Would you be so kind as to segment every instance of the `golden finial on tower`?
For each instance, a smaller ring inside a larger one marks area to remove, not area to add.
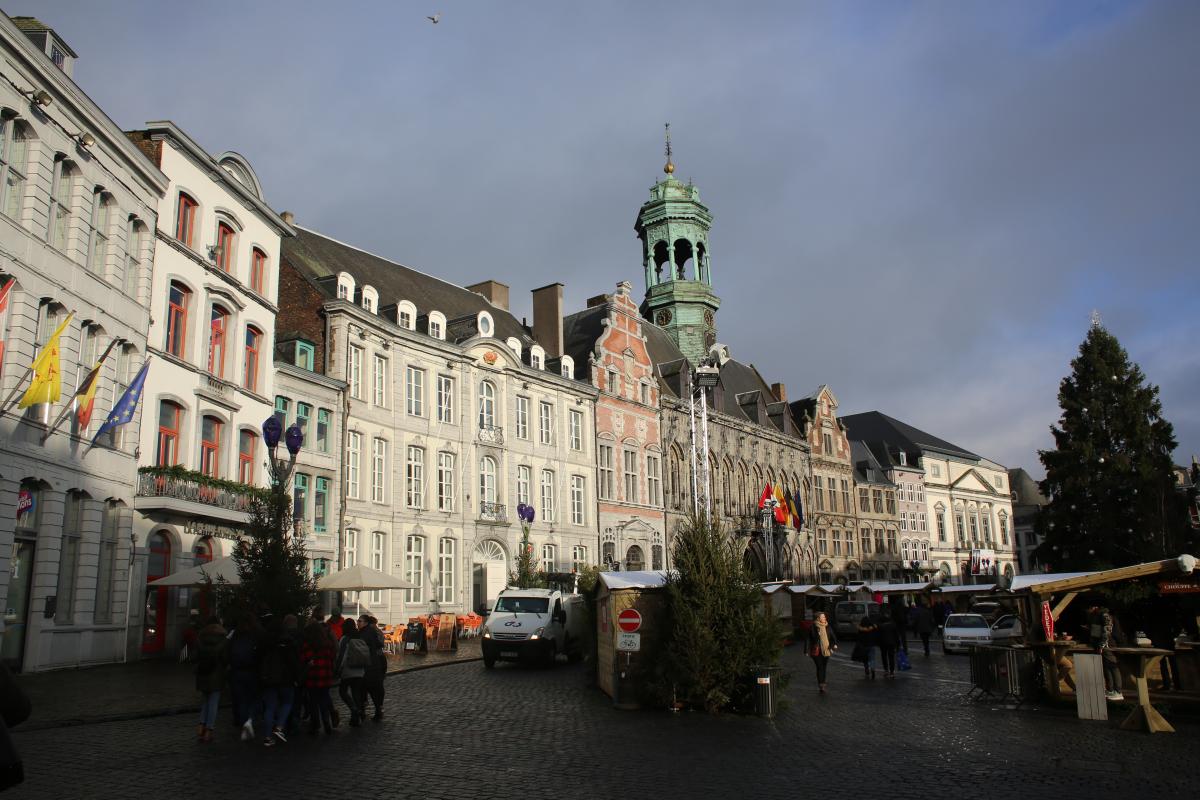
[[[675,167],[672,161],[672,150],[670,132],[670,123],[665,123],[665,149],[667,160],[662,171],[668,175],[673,174]]]

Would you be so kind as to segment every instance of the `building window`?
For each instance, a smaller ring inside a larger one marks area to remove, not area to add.
[[[830,512],[838,512],[836,478],[829,477],[827,481],[827,497]],[[849,513],[851,509],[847,508],[842,510]]]
[[[599,478],[598,492],[600,499],[608,500],[615,499],[614,492],[614,447],[602,444],[598,447]]]
[[[344,556],[344,563],[346,567],[356,566],[357,561],[359,538],[359,531],[348,528],[345,533]]]
[[[979,540],[978,521],[975,513],[969,513],[968,517],[971,535],[971,541],[977,543]]]
[[[650,386],[646,383],[639,384],[640,402],[644,405],[648,405],[650,402]]]
[[[232,227],[227,222],[218,222],[216,240],[215,263],[218,268],[227,273],[232,272],[234,260],[236,241],[236,235]]]
[[[531,468],[526,465],[518,465],[517,470],[516,497],[518,504],[528,505],[530,501]]]
[[[258,436],[252,431],[243,429],[239,434],[239,456],[238,479],[242,484],[254,485],[256,448]]]
[[[222,428],[222,423],[218,418],[206,415],[202,419],[202,424],[200,470],[204,475],[215,478],[220,477],[220,443]]]
[[[19,220],[23,210],[28,159],[27,154],[27,134],[23,123],[13,119],[0,119],[0,190],[3,194],[2,205],[5,214],[15,220]]]
[[[992,534],[990,522],[990,512],[986,509],[981,512],[981,522],[984,541],[991,545],[992,542]]]
[[[302,529],[307,520],[307,502],[309,482],[309,475],[302,473],[296,473],[294,483],[293,510],[293,520],[294,524]]]
[[[250,288],[260,295],[265,295],[267,260],[265,252],[258,248],[253,248],[252,253],[250,280]]]
[[[438,422],[453,423],[453,380],[450,376],[439,375],[437,381],[437,412]]]
[[[385,552],[387,536],[384,532],[376,531],[372,535],[371,568],[381,572],[385,572]],[[375,605],[380,605],[383,601],[383,593],[380,589],[371,592],[371,603]]]
[[[582,451],[582,440],[583,418],[582,412],[575,410],[571,410],[569,416],[569,445],[571,450],[576,451]]]
[[[585,480],[583,476],[577,475],[571,476],[571,523],[577,525],[585,525],[585,513],[584,509],[585,499]]]
[[[858,488],[859,508],[862,513],[869,513],[870,507],[869,490],[866,488]]]
[[[580,545],[574,545],[572,548],[572,569],[577,572],[590,565],[588,558],[588,550],[586,546]]]
[[[829,454],[833,453],[832,437],[830,433],[823,433],[823,454]]]
[[[106,194],[98,190],[94,193],[93,200],[91,227],[91,237],[88,261],[90,271],[97,275],[103,276],[105,272],[105,263],[108,251],[109,239],[110,213],[111,208],[110,199]]]
[[[315,478],[314,499],[314,532],[319,533],[326,533],[328,528],[328,510],[330,491],[330,478],[318,476]]]
[[[553,407],[550,403],[542,402],[539,406],[539,439],[541,444],[548,445],[553,443],[553,431],[554,427],[553,412]]]
[[[60,160],[55,163],[51,184],[49,222],[49,240],[52,246],[62,252],[66,253],[70,226],[72,185],[74,170],[70,161]]]
[[[455,508],[455,454],[441,451],[438,455],[437,475],[438,485],[438,510],[452,512]]]
[[[875,529],[874,533],[875,551],[879,554],[885,554],[886,552],[885,546],[884,531],[881,529]]]
[[[897,553],[897,531],[893,529],[888,529],[887,534],[888,552],[893,555]]]
[[[208,369],[209,373],[219,378],[223,378],[225,360],[226,336],[229,314],[223,307],[215,304],[211,308],[210,323],[210,331],[208,357]]]
[[[491,456],[484,456],[480,461],[480,501],[484,503],[493,504],[496,502],[496,462]]]
[[[422,602],[423,596],[423,583],[424,538],[417,535],[407,535],[406,540],[406,555],[405,578],[416,587],[406,590],[406,602],[410,604],[418,604]]]
[[[442,339],[442,326],[440,322],[430,319],[428,323],[428,331],[430,336],[437,339]]]
[[[556,511],[554,481],[554,473],[550,470],[542,470],[541,475],[541,511],[542,519],[548,523],[554,523],[556,520]]]
[[[642,548],[637,545],[631,545],[626,552],[625,567],[627,571],[641,571],[644,567],[644,554]]]
[[[385,503],[387,441],[381,438],[374,438],[372,449],[372,476],[371,483],[372,501],[378,503]]]
[[[829,551],[828,537],[826,529],[820,528],[817,530],[818,552],[819,555],[828,555]]]
[[[616,395],[619,394],[618,373],[614,367],[609,367],[607,370],[607,391],[612,394]]]
[[[932,477],[940,477],[941,473],[940,466],[936,464],[930,465],[930,473]]]
[[[546,573],[556,572],[556,547],[551,544],[544,544],[542,547],[541,572]]]
[[[652,555],[651,568],[654,570],[659,570],[663,569],[663,559],[664,549],[662,545],[657,543],[651,546],[651,557]]]
[[[98,558],[97,580],[94,622],[103,623],[111,621],[115,579],[116,552],[119,535],[121,508],[118,502],[110,500],[105,503],[103,514]]]
[[[926,514],[923,512],[918,512],[918,519],[919,531],[924,532],[927,530],[926,525]]]
[[[821,511],[825,510],[824,497],[823,480],[822,476],[817,475],[813,477],[814,485],[814,495],[816,510]]]
[[[480,385],[479,398],[479,425],[480,429],[491,429],[495,427],[495,387],[490,381],[482,381]]]
[[[528,439],[529,398],[522,396],[517,396],[515,410],[515,434],[518,439]]]
[[[179,282],[173,281],[170,285],[167,311],[165,348],[170,354],[180,358],[185,357],[187,316],[191,292]]]
[[[637,453],[634,451],[624,450],[623,456],[624,500],[628,503],[637,503],[639,499],[638,486],[637,464],[638,460]]]
[[[352,345],[349,347],[348,356],[348,360],[347,381],[349,385],[351,398],[362,399],[362,360],[363,352],[361,348]]]
[[[935,517],[938,539],[939,542],[946,542],[947,540],[945,516],[944,511],[939,509],[935,513]]]
[[[282,396],[276,396],[275,401],[275,410],[274,415],[279,421],[282,426],[286,428],[288,420],[290,404],[290,400],[286,397]]]
[[[309,424],[311,419],[313,408],[311,404],[298,402],[296,406],[296,413],[295,422],[307,439],[309,432]]]
[[[604,541],[602,545],[602,564],[607,565],[612,565],[615,561],[615,542],[611,541]],[[606,530],[610,532],[611,536],[611,528]]]
[[[456,573],[455,560],[455,540],[448,537],[442,537],[439,541],[439,562],[438,603],[443,604],[451,604],[455,602],[455,577]]]
[[[262,338],[262,332],[252,326],[247,326],[245,339],[244,368],[244,387],[251,392],[257,392],[258,364]]]
[[[320,452],[325,453],[329,453],[329,438],[332,412],[327,409],[318,409],[317,413],[316,436],[316,449]]]
[[[74,604],[80,544],[80,531],[83,521],[83,506],[84,496],[82,492],[70,491],[66,495],[57,585],[57,605],[54,618],[56,623],[69,623],[73,621]]]
[[[661,475],[660,470],[661,463],[659,457],[654,455],[648,455],[646,460],[647,462],[647,484],[648,494],[647,501],[650,505],[657,506],[662,506],[662,500]]]
[[[869,528],[863,527],[860,531],[860,538],[861,552],[864,557],[872,553],[871,542],[871,533]]]
[[[895,514],[896,510],[895,499],[894,492],[889,490],[885,492],[885,499],[886,513],[890,515]]]
[[[904,531],[908,531],[908,512],[902,511],[899,515],[900,525],[900,529]]]
[[[123,278],[123,291],[132,298],[137,295],[138,286],[141,270],[141,260],[143,251],[145,230],[143,225],[136,218],[131,218],[128,223],[126,245],[126,260]]]
[[[853,508],[851,502],[851,496],[849,487],[849,483],[847,479],[841,479],[840,482],[842,506],[843,512],[848,513],[852,513]]]
[[[315,371],[315,346],[311,343],[303,341],[297,341],[295,344],[295,365],[306,370],[311,371]]]
[[[347,496],[351,499],[360,499],[360,482],[359,478],[361,458],[361,434],[350,430],[347,434],[346,452],[347,456],[346,464]]]
[[[424,449],[410,445],[407,450],[406,485],[406,503],[408,507],[420,509],[424,507]]]
[[[193,248],[195,223],[198,206],[195,200],[186,194],[181,192],[178,197],[177,212],[176,237],[178,241],[189,248]]]
[[[386,388],[388,371],[387,364],[387,360],[376,354],[373,358],[373,371],[372,375],[373,397],[373,402],[376,407],[383,407],[386,405]]]
[[[531,351],[530,356],[530,364],[533,369],[542,369],[542,360],[540,355],[536,352]]]
[[[904,563],[910,561],[910,540],[905,539],[901,541],[901,559]]]
[[[164,400],[159,403],[159,422],[156,466],[172,466],[179,463],[179,438],[182,407],[174,402]]]

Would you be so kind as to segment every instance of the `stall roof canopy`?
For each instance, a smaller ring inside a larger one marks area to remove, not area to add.
[[[637,589],[660,588],[666,584],[668,572],[661,570],[643,571],[603,572],[598,578],[609,590],[624,589]]]
[[[1077,592],[1096,586],[1126,580],[1157,575],[1189,575],[1196,569],[1197,561],[1195,557],[1185,554],[1174,558],[1093,572],[1023,576],[1013,579],[1012,591],[1022,590],[1037,594],[1050,594],[1060,592]]]
[[[1013,578],[1010,588],[1013,592],[1025,589],[1044,583],[1085,577],[1097,574],[1093,572],[1073,572],[1071,573],[1055,573],[1020,575]]]
[[[764,583],[760,585],[764,593],[772,594],[788,586],[788,584],[784,582],[773,582],[769,583]]]
[[[944,593],[962,593],[966,592],[985,593],[993,591],[996,587],[995,584],[979,584],[977,585],[947,586],[943,586],[935,590]]]
[[[927,591],[933,585],[929,582],[916,582],[914,583],[899,583],[895,584],[887,583],[875,583],[870,585],[871,591],[885,594],[896,593],[907,593]]]

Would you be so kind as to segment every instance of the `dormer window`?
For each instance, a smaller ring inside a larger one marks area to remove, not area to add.
[[[445,330],[446,322],[445,317],[441,312],[435,311],[430,311],[428,321],[428,332],[431,337],[440,340],[445,338]]]
[[[372,287],[367,285],[362,288],[361,307],[371,313],[376,313],[378,305],[378,292]]]
[[[506,344],[514,353],[518,359],[522,356],[523,348],[522,343],[515,337],[508,337],[506,340]]]
[[[574,366],[573,359],[569,356],[564,355],[561,359],[560,364],[560,368],[562,377],[570,379],[574,379]]]
[[[538,345],[532,345],[530,352],[530,366],[535,369],[542,370],[544,363],[544,349]]]
[[[345,272],[338,273],[337,286],[337,299],[352,301],[355,291],[355,282],[352,276]]]
[[[477,319],[477,327],[480,334],[484,336],[491,336],[493,333],[493,321],[489,313],[485,312],[479,312]]]
[[[906,453],[902,449],[899,453],[899,460],[901,466],[907,466],[906,459]]]
[[[416,308],[412,302],[405,300],[400,300],[397,305],[397,324],[402,328],[409,330],[415,330]]]

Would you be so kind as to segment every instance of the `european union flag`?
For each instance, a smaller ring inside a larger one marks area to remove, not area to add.
[[[94,446],[101,437],[115,428],[131,422],[141,396],[150,361],[147,359],[143,366],[122,396],[114,406],[105,421],[98,430],[89,447]]]

